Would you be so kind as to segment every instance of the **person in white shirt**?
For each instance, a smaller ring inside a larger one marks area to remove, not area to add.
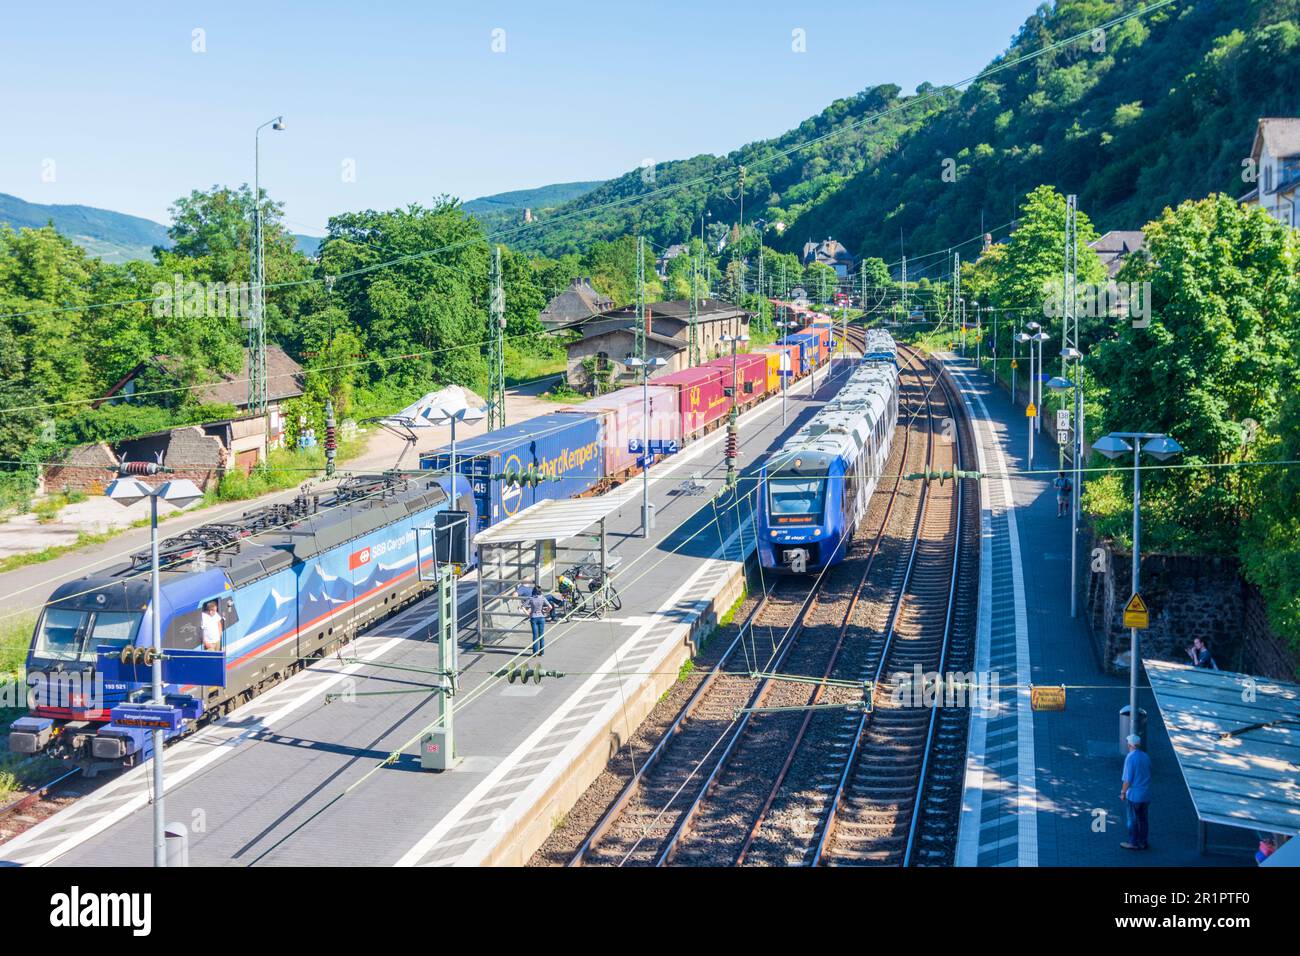
[[[222,639],[223,623],[218,610],[217,600],[211,600],[205,603],[201,617],[202,639],[204,651],[219,651],[222,647]]]

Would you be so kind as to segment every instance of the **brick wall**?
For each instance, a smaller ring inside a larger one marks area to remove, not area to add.
[[[41,476],[41,491],[47,495],[68,491],[77,491],[90,495],[102,494],[105,486],[113,477],[111,469],[117,469],[119,458],[107,444],[98,443],[70,449],[64,460],[58,464],[44,467]]]
[[[1141,569],[1141,592],[1150,612],[1151,626],[1141,634],[1141,656],[1187,664],[1186,649],[1197,636],[1206,641],[1220,668],[1289,680],[1295,677],[1298,656],[1270,629],[1259,592],[1242,579],[1236,559],[1217,557],[1154,555],[1144,556]],[[1096,650],[1105,667],[1114,669],[1116,656],[1129,649],[1130,633],[1122,624],[1122,611],[1131,593],[1131,553],[1115,552],[1108,543],[1094,540],[1091,549],[1095,567],[1101,563],[1107,570],[1090,574],[1087,599],[1089,620]]]
[[[162,463],[174,471],[141,478],[149,484],[157,485],[171,478],[187,478],[204,490],[219,480],[226,468],[229,454],[219,437],[206,434],[199,426],[187,426],[165,433],[119,443],[115,449],[103,443],[82,446],[70,450],[62,463],[45,467],[40,478],[43,493],[80,491],[90,495],[101,495],[121,460],[138,461],[158,461],[157,453],[162,452]]]

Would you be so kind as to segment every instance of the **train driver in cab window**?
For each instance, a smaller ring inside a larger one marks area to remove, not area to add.
[[[222,636],[224,625],[218,607],[218,601],[214,599],[205,602],[201,617],[202,645],[204,651],[220,651],[222,647]]]

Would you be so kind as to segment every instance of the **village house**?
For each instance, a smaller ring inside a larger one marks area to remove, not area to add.
[[[1273,218],[1294,228],[1300,226],[1300,216],[1296,209],[1296,193],[1300,186],[1300,117],[1265,117],[1259,119],[1252,146],[1251,157],[1256,177],[1255,189],[1243,197],[1241,201],[1263,206]]]
[[[613,299],[593,289],[590,278],[573,279],[568,288],[551,299],[538,317],[548,331],[575,326],[606,310],[613,308]]]
[[[834,269],[838,277],[843,278],[851,273],[855,265],[854,258],[843,244],[829,237],[820,243],[810,241],[804,244],[800,259],[805,268],[815,262],[828,266]]]
[[[1113,280],[1128,257],[1144,247],[1144,233],[1140,230],[1112,230],[1090,243],[1089,247],[1096,251],[1101,262],[1106,268],[1108,277]]]

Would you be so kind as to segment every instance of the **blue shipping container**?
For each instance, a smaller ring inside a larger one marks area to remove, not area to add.
[[[815,364],[815,357],[819,343],[818,337],[808,333],[800,333],[787,336],[780,340],[780,344],[790,344],[795,345],[799,348],[800,362],[800,374],[807,374]]]
[[[479,518],[478,529],[489,527],[539,501],[577,496],[597,484],[603,476],[602,418],[568,412],[544,415],[457,443],[457,471],[471,479]],[[546,478],[534,487],[508,484],[503,476],[508,473],[527,472],[530,466]],[[450,449],[446,448],[420,456],[421,468],[444,469],[449,466]]]

